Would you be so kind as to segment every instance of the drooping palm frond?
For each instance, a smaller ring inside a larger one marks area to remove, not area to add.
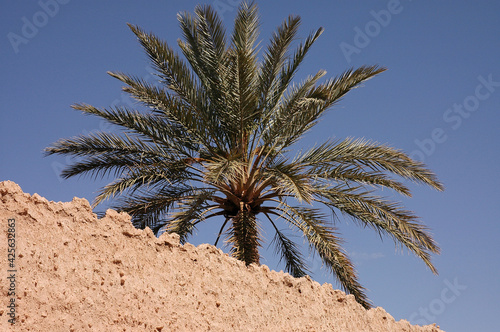
[[[129,213],[132,217],[132,221],[135,226],[142,229],[148,227],[155,230],[155,235],[162,228],[168,226],[172,220],[166,218],[176,206],[185,201],[193,199],[199,189],[194,187],[188,186],[184,184],[174,185],[163,185],[151,186],[146,183],[130,191],[123,191],[121,197],[117,200],[117,204],[112,208]]]
[[[333,228],[327,226],[323,220],[324,216],[316,209],[297,207],[293,207],[281,202],[281,206],[276,209],[282,212],[281,216],[302,232],[307,239],[312,249],[316,251],[325,265],[331,270],[345,290],[354,295],[359,303],[366,307],[370,307],[369,301],[364,293],[364,289],[357,280],[357,276],[352,263],[347,256],[341,246],[342,240],[336,236]]]
[[[309,169],[308,174],[314,176],[315,180],[318,181],[327,183],[333,181],[340,183],[354,183],[358,184],[369,185],[375,188],[389,188],[405,196],[411,197],[411,193],[407,186],[402,183],[391,178],[382,172],[365,170],[342,164],[337,165],[339,166],[327,166],[322,168],[320,167],[313,170]]]
[[[166,118],[157,114],[146,114],[123,107],[118,107],[108,110],[105,109],[101,110],[89,105],[78,104],[73,106],[74,109],[82,111],[86,114],[98,116],[106,120],[112,124],[120,126],[127,129],[130,134],[139,135],[143,141],[161,146],[165,153],[187,157],[192,157],[193,151],[199,150],[200,140],[192,136],[186,128],[175,121],[172,121],[172,117]],[[170,105],[171,109],[177,105]],[[161,101],[161,97],[155,99]]]
[[[192,234],[196,223],[203,221],[207,214],[215,205],[209,205],[207,201],[209,200],[213,193],[211,190],[198,190],[188,198],[180,202],[176,212],[171,215],[170,220],[167,227],[167,231],[170,232],[179,234],[181,243],[186,241],[188,236]]]
[[[64,154],[79,157],[87,158],[70,165],[63,171],[62,176],[66,178],[85,173],[90,173],[96,176],[100,175],[103,176],[112,171],[118,173],[135,164],[141,163],[141,159],[145,162],[156,162],[168,156],[160,148],[146,144],[139,139],[125,135],[121,136],[113,134],[103,133],[99,133],[67,139],[62,139],[54,143],[51,147],[46,150],[46,155],[57,154]]]
[[[146,164],[142,166],[135,165],[125,173],[123,173],[121,178],[103,187],[94,201],[94,207],[103,201],[114,197],[126,191],[132,194],[137,190],[142,188],[146,183],[149,189],[159,187],[173,187],[191,180],[199,178],[199,175],[187,169],[185,162],[181,161],[162,161],[154,165]]]
[[[397,203],[389,201],[377,196],[373,196],[368,192],[356,192],[355,188],[339,187],[335,188],[331,188],[320,194],[326,200],[320,200],[324,205],[329,205],[354,218],[355,221],[360,221],[362,224],[370,227],[393,238],[395,243],[406,247],[413,252],[424,261],[433,272],[437,274],[437,271],[430,261],[430,253],[439,253],[439,248],[427,231],[426,227],[421,224],[416,216],[410,211],[405,210]]]
[[[271,243],[275,245],[276,253],[281,256],[280,263],[283,259],[285,262],[285,269],[290,272],[293,277],[299,278],[305,276],[309,272],[306,267],[304,260],[300,251],[296,244],[287,237],[283,232],[279,230],[275,223],[269,215],[270,214],[265,213],[265,214],[269,221],[273,226],[276,232],[275,236]]]
[[[280,228],[283,223],[304,237],[312,253],[316,253],[344,290],[354,295],[357,301],[368,309],[371,305],[336,229],[327,223],[322,207],[335,216],[344,215],[363,227],[369,227],[415,254],[435,273],[430,256],[440,250],[426,227],[413,212],[407,210],[400,204],[378,195],[378,190],[387,188],[406,196],[412,195],[404,179],[442,190],[443,186],[424,164],[389,146],[362,139],[331,140],[291,156],[294,145],[321,120],[326,113],[351,90],[386,70],[378,66],[364,66],[347,70],[339,76],[323,81],[326,72],[320,69],[296,84],[294,80],[300,65],[324,29],[319,28],[297,45],[293,46],[300,24],[300,16],[290,16],[278,26],[263,54],[259,56],[259,17],[256,4],[243,1],[239,7],[231,33],[227,33],[217,12],[210,6],[197,6],[193,14],[185,12],[177,15],[183,38],[178,43],[180,54],[155,35],[133,25],[128,24],[153,65],[158,82],[152,84],[138,77],[120,72],[108,72],[111,76],[124,83],[123,91],[136,100],[142,109],[119,107],[101,109],[85,104],[75,104],[73,108],[86,114],[99,117],[122,129],[118,134],[101,132],[57,141],[46,149],[46,155],[69,155],[76,158],[62,173],[65,178],[82,175],[97,177],[114,176],[114,180],[99,191],[94,206],[106,199],[114,199],[116,209],[129,213],[136,228],[152,228],[156,234],[162,230],[179,234],[183,243],[191,236],[199,223],[218,216],[222,224],[217,229],[215,244],[223,237],[233,256],[247,264],[260,263],[259,249],[263,242],[261,228],[263,222],[269,222],[275,235],[272,241],[288,272],[297,277],[310,273],[298,245]]]

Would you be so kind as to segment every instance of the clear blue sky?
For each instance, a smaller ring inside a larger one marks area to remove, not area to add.
[[[262,42],[266,43],[272,30],[289,14],[300,14],[303,19],[301,38],[320,25],[327,29],[308,56],[297,79],[323,68],[333,77],[351,66],[379,64],[390,69],[349,94],[304,141],[305,146],[334,137],[365,137],[395,146],[426,162],[446,185],[446,191],[441,193],[412,184],[414,197],[403,202],[418,214],[431,229],[442,249],[442,254],[433,259],[440,273],[436,277],[419,260],[405,252],[396,251],[391,240],[381,241],[374,232],[356,227],[350,220],[344,220],[338,225],[346,240],[346,248],[355,262],[362,282],[369,290],[368,295],[375,304],[383,307],[397,319],[405,318],[414,323],[436,323],[447,331],[497,331],[500,290],[500,206],[499,202],[500,122],[500,5],[494,1],[309,1],[261,1],[260,8],[262,19]],[[0,180],[16,181],[25,192],[39,194],[53,201],[70,201],[75,195],[92,201],[98,188],[106,182],[85,178],[62,181],[57,175],[67,160],[59,157],[42,157],[42,150],[57,139],[110,128],[98,118],[86,117],[69,108],[70,104],[84,102],[99,107],[127,105],[131,102],[120,90],[122,84],[106,74],[107,70],[121,71],[151,79],[146,56],[125,23],[130,22],[154,32],[174,46],[180,34],[175,14],[182,10],[193,10],[198,1],[82,1],[56,0],[26,1],[3,0],[0,6],[0,51],[1,151]],[[237,0],[209,0],[217,7],[227,26],[231,27]],[[311,258],[314,279],[321,283],[335,281],[321,267],[317,258]],[[201,227],[191,243],[214,242],[216,230]],[[270,250],[263,261],[272,268],[281,269]]]

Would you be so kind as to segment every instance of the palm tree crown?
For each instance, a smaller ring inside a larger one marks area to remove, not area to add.
[[[193,15],[186,13],[177,14],[184,39],[177,42],[185,61],[162,40],[136,26],[129,25],[152,62],[159,81],[157,85],[120,72],[108,73],[126,84],[123,90],[147,107],[149,111],[139,111],[123,107],[101,109],[85,104],[72,105],[76,110],[103,118],[124,130],[118,134],[101,132],[57,141],[45,150],[47,155],[58,154],[80,157],[62,172],[63,178],[86,174],[97,176],[114,174],[118,179],[102,188],[94,203],[118,196],[116,208],[131,213],[135,227],[150,227],[157,233],[160,228],[179,234],[183,243],[200,222],[220,215],[221,224],[215,244],[224,236],[233,256],[248,264],[259,263],[260,224],[268,221],[275,232],[274,243],[285,263],[286,270],[296,277],[307,275],[308,270],[298,247],[278,226],[278,221],[287,223],[291,228],[300,231],[344,289],[355,296],[358,302],[368,308],[370,304],[347,255],[341,245],[341,239],[320,208],[325,205],[333,214],[341,213],[406,247],[436,272],[429,255],[440,250],[418,218],[399,204],[378,196],[374,190],[386,187],[408,197],[411,193],[405,184],[390,177],[389,173],[442,190],[442,186],[431,171],[399,150],[367,140],[357,139],[331,140],[290,157],[290,148],[320,120],[321,116],[353,88],[386,69],[376,66],[366,66],[348,70],[339,76],[319,83],[326,71],[321,70],[299,83],[292,84],[294,76],[310,48],[322,32],[320,27],[292,50],[300,22],[300,17],[290,16],[277,28],[260,59],[257,48],[259,19],[256,4],[242,2],[236,16],[233,31],[228,38],[218,14],[209,6],[197,6]]]

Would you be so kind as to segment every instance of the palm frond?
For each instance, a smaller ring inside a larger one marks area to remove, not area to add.
[[[173,91],[193,108],[204,109],[204,99],[200,92],[200,85],[194,74],[190,71],[188,67],[172,49],[167,44],[152,33],[147,33],[139,27],[129,24],[129,27],[135,35],[136,35],[162,80],[162,83],[165,83],[167,88]]]
[[[289,47],[296,35],[300,24],[300,17],[296,16],[289,16],[277,29],[273,34],[266,52],[265,52],[261,68],[259,72],[259,108],[267,109],[274,90],[278,89],[278,75],[286,60]]]
[[[310,245],[319,255],[323,262],[333,273],[344,290],[355,296],[356,300],[366,308],[370,308],[371,305],[365,293],[364,287],[359,284],[353,265],[343,250],[341,244],[341,239],[335,235],[334,229],[325,225],[323,220],[324,216],[317,209],[313,209],[300,207],[293,207],[283,203],[277,209],[282,212],[281,216],[302,232],[307,239]]]
[[[339,142],[326,142],[320,146],[310,150],[300,158],[300,163],[305,166],[311,166],[315,170],[333,165],[340,165],[351,166],[357,168],[361,168],[365,167],[375,171],[388,171],[407,179],[426,184],[438,190],[444,190],[443,185],[438,181],[436,176],[433,172],[426,168],[423,163],[413,160],[403,152],[394,148],[364,139],[355,139],[348,138]]]
[[[141,228],[147,227],[154,228],[167,226],[171,220],[165,218],[168,213],[178,202],[190,197],[198,188],[182,185],[176,186],[165,186],[157,188],[143,188],[134,192],[133,195],[123,195],[112,207],[117,210],[126,212],[132,216],[132,222]]]
[[[371,227],[379,232],[379,234],[385,234],[393,238],[396,245],[401,245],[406,247],[418,257],[422,259],[426,265],[430,268],[433,273],[438,273],[430,260],[430,252],[435,253],[439,253],[439,247],[428,233],[426,228],[411,211],[404,210],[398,203],[389,201],[377,196],[370,195],[370,193],[356,191],[356,188],[350,188],[339,186],[323,191],[320,195],[327,200],[320,200],[323,204],[333,207],[350,216],[356,221],[361,221],[363,225]]]
[[[275,108],[281,99],[286,90],[291,83],[300,65],[304,59],[310,48],[323,32],[324,28],[320,28],[309,35],[304,42],[299,44],[299,45],[288,61],[283,65],[280,71],[277,88],[272,92],[272,98],[267,106],[266,113],[273,112]]]
[[[205,166],[206,170],[204,176],[205,180],[209,183],[218,184],[220,185],[228,183],[235,183],[242,175],[242,167],[243,163],[239,159],[227,158],[219,158],[206,163]]]
[[[290,194],[301,203],[303,201],[309,204],[311,203],[313,195],[313,190],[310,179],[296,163],[286,163],[282,161],[267,166],[265,171],[263,171],[263,177],[268,178],[268,182],[272,185],[274,189],[278,194],[285,195]]]
[[[257,66],[257,55],[256,44],[258,36],[258,28],[259,22],[257,8],[256,4],[250,4],[243,2],[238,11],[232,36],[232,51],[234,55],[233,76],[235,79],[236,104],[234,108],[236,117],[236,126],[238,130],[239,149],[245,153],[248,142],[248,130],[254,126],[254,120],[258,113],[257,108],[258,96],[256,92],[258,83]]]
[[[207,149],[211,149],[212,145],[216,145],[220,148],[223,148],[219,143],[217,133],[219,132],[213,119],[202,110],[197,109],[175,97],[172,96],[163,90],[137,78],[130,77],[121,73],[107,72],[112,76],[120,80],[130,86],[122,88],[125,92],[130,93],[133,97],[152,109],[155,114],[148,118],[155,116],[159,127],[165,130],[165,126],[170,131],[171,137],[185,137],[184,142],[193,142],[188,144],[204,145]],[[142,118],[146,117],[143,114]]]
[[[161,110],[168,112],[170,116],[180,123],[191,123],[188,127],[191,133],[196,133],[201,142],[210,150],[214,153],[224,150],[224,142],[220,135],[224,136],[224,131],[217,130],[218,126],[217,118],[210,114],[210,104],[209,99],[196,77],[179,57],[168,45],[153,34],[146,33],[137,26],[129,25],[131,29],[136,35],[156,68],[162,81],[166,86],[169,89],[182,99],[185,104],[183,108],[177,107],[169,108],[167,107]],[[210,143],[217,145],[216,150]],[[180,108],[180,112],[175,111]]]
[[[353,89],[359,87],[361,83],[362,83],[387,70],[386,68],[375,65],[373,66],[362,66],[354,70],[351,68],[340,75],[320,85],[311,91],[310,97],[326,97],[327,102],[325,104],[324,108],[327,109],[342,98],[346,94]]]
[[[377,66],[361,67],[356,70],[349,70],[340,76],[316,87],[312,87],[304,98],[292,100],[293,103],[283,110],[283,114],[290,114],[288,121],[282,121],[287,124],[287,130],[282,132],[287,133],[284,139],[283,147],[287,147],[295,142],[315,125],[323,114],[334,104],[340,100],[347,92],[356,87],[361,83],[385,70],[385,68],[380,68]]]
[[[164,146],[164,149],[170,153],[192,158],[192,153],[199,150],[199,140],[189,135],[189,128],[181,123],[175,121],[175,118],[166,118],[153,114],[141,113],[135,110],[131,110],[125,107],[117,107],[109,110],[96,108],[90,105],[82,104],[77,104],[72,106],[74,109],[79,110],[87,114],[99,116],[113,124],[129,129],[131,133],[141,135],[142,140],[157,144]],[[181,113],[182,109],[177,112]]]
[[[168,233],[177,233],[180,237],[181,244],[186,242],[188,235],[191,235],[195,228],[196,223],[204,220],[205,214],[209,206],[207,201],[212,194],[212,192],[207,190],[197,190],[189,197],[179,202],[176,212],[171,215],[169,224],[166,229]]]
[[[178,40],[180,48],[200,80],[209,102],[206,106],[206,112],[212,128],[221,130],[213,130],[212,135],[217,137],[220,145],[229,148],[232,144],[232,137],[235,128],[231,125],[233,114],[232,108],[234,98],[231,93],[229,77],[231,58],[231,52],[227,50],[225,29],[216,11],[211,6],[196,6],[194,18],[188,13],[179,14],[178,18],[185,41]]]
[[[285,271],[290,273],[293,277],[299,278],[307,275],[309,271],[307,270],[306,265],[302,256],[299,249],[296,244],[287,237],[277,227],[273,221],[270,217],[269,214],[265,213],[270,222],[273,226],[276,232],[275,236],[271,242],[271,244],[274,244],[276,253],[280,255],[280,263],[283,259],[285,262]]]
[[[219,73],[221,64],[226,52],[225,34],[225,30],[220,19],[215,11],[209,6],[197,6],[195,9],[195,18],[188,12],[178,14],[178,18],[185,42],[179,40],[179,45],[182,50],[184,55],[201,81],[204,88],[210,92],[217,91],[217,84],[220,84],[220,78]],[[216,98],[210,98],[215,101]]]
[[[310,115],[317,113],[317,109],[325,103],[325,100],[320,98],[309,98],[308,94],[318,80],[327,73],[321,69],[317,74],[309,77],[303,82],[297,86],[293,86],[290,90],[287,96],[284,97],[279,107],[266,118],[262,122],[263,127],[261,133],[264,144],[268,146],[272,145],[278,153],[282,149],[292,144],[305,132],[314,125],[314,117]]]
[[[357,186],[362,185],[368,185],[377,188],[389,188],[405,196],[411,197],[411,193],[408,187],[402,183],[391,178],[384,173],[369,170],[365,170],[350,166],[338,164],[330,167],[327,166],[311,169],[306,172],[310,177],[312,177],[317,185],[323,184],[327,185],[332,183],[337,184],[341,184]]]
[[[127,191],[131,194],[143,187],[147,187],[150,190],[155,187],[162,186],[168,187],[196,179],[201,180],[200,176],[189,169],[184,161],[174,161],[168,162],[164,160],[155,164],[147,164],[133,165],[116,180],[102,188],[97,195],[93,204],[95,206],[105,200]]]

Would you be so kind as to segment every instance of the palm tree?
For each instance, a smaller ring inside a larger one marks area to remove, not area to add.
[[[215,243],[223,236],[233,256],[247,264],[258,263],[261,243],[261,223],[268,222],[275,231],[273,242],[284,261],[286,270],[296,277],[305,276],[308,270],[299,248],[278,225],[283,222],[301,233],[346,291],[352,294],[366,308],[371,307],[336,230],[320,207],[324,206],[334,215],[341,213],[406,247],[423,261],[436,274],[429,255],[439,252],[439,248],[418,218],[399,204],[377,195],[376,189],[389,188],[405,196],[411,196],[408,187],[388,173],[442,190],[436,176],[421,163],[413,160],[400,150],[363,139],[330,140],[292,156],[291,148],[350,90],[385,70],[377,65],[348,70],[339,76],[319,83],[326,71],[321,70],[299,83],[292,83],[299,66],[323,29],[318,29],[292,50],[292,42],[296,36],[300,21],[299,16],[290,16],[277,28],[260,59],[257,47],[259,19],[256,4],[243,2],[237,13],[232,34],[228,38],[218,14],[209,6],[197,6],[193,15],[186,13],[177,14],[184,39],[177,42],[186,62],[162,40],[136,26],[129,25],[152,62],[159,80],[156,85],[120,72],[108,73],[127,85],[122,89],[149,109],[140,111],[123,107],[101,109],[85,104],[72,105],[74,109],[100,117],[124,129],[118,134],[101,132],[57,141],[45,150],[47,155],[58,154],[79,157],[61,173],[64,178],[80,175],[104,176],[114,174],[116,180],[102,188],[93,205],[116,196],[116,208],[129,213],[136,227],[177,233],[183,243],[199,223],[218,216],[221,223]]]

